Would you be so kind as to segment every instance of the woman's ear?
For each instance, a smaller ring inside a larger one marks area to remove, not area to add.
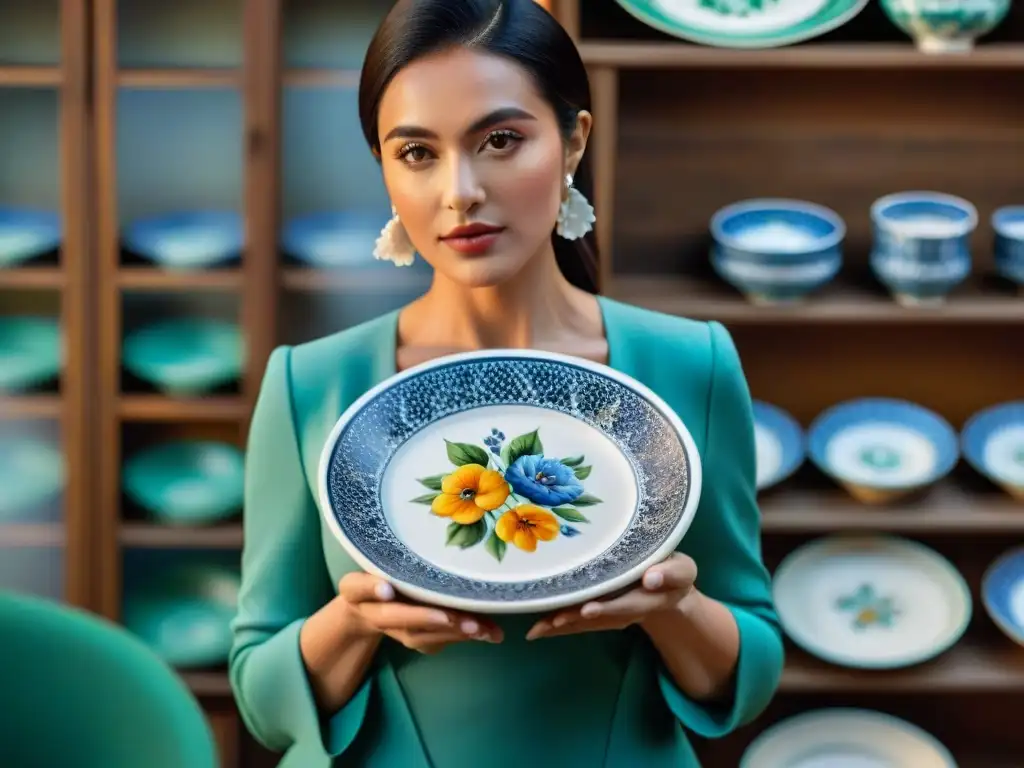
[[[577,115],[575,128],[569,138],[566,145],[566,172],[574,176],[586,149],[593,122],[592,114],[582,109]]]

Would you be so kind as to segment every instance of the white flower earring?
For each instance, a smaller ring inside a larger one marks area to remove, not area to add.
[[[565,178],[567,189],[566,197],[561,204],[557,220],[556,233],[567,240],[575,240],[583,237],[590,232],[596,219],[594,209],[590,203],[583,194],[573,187],[573,176],[569,174]]]
[[[392,207],[393,216],[385,226],[376,242],[373,253],[374,259],[390,261],[397,266],[410,266],[414,263],[416,251],[394,207]]]

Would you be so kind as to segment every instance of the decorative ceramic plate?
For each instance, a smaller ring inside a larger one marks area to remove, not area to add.
[[[753,404],[756,450],[756,482],[759,490],[768,488],[786,479],[798,469],[805,457],[804,435],[801,427],[788,413],[774,405],[756,400]]]
[[[728,48],[765,48],[789,45],[821,35],[846,23],[857,15],[867,4],[867,0],[617,0],[618,4],[637,19],[655,29],[675,37],[706,45]]]
[[[920,663],[948,649],[961,637],[971,618],[972,600],[968,585],[956,569],[939,554],[919,543],[891,536],[829,536],[814,541],[789,554],[773,576],[773,592],[780,619],[789,638],[807,651],[831,663],[856,668],[894,668]]]
[[[62,235],[61,221],[59,216],[52,212],[0,207],[0,268],[15,266],[35,257],[54,250],[60,246]]]
[[[240,256],[244,243],[244,226],[241,216],[233,212],[199,211],[168,214],[134,221],[126,228],[123,236],[125,246],[134,253],[168,269],[193,269],[209,267],[234,260]]]
[[[1010,638],[1020,645],[1024,645],[1024,547],[1019,547],[1008,551],[991,564],[984,575],[981,592],[984,606],[992,621]]]
[[[863,398],[842,403],[821,414],[809,428],[809,456],[822,471],[850,487],[894,491],[918,488],[934,482],[951,471],[959,459],[958,437],[950,424],[936,414],[920,406],[901,400],[881,398]]]
[[[1024,499],[1024,400],[997,405],[978,412],[967,421],[961,432],[962,451],[966,461],[978,471],[1014,495]]]
[[[458,354],[408,369],[375,387],[350,406],[337,423],[325,445],[320,464],[320,507],[332,532],[360,566],[391,581],[397,589],[415,600],[480,612],[517,613],[550,610],[608,593],[636,582],[647,567],[669,555],[686,532],[698,507],[702,468],[691,434],[668,406],[644,385],[610,368],[573,357],[533,351],[501,350]]]
[[[957,768],[957,764],[948,750],[930,734],[907,721],[876,711],[848,708],[827,708],[808,712],[788,718],[768,728],[751,743],[741,759],[740,768]]]

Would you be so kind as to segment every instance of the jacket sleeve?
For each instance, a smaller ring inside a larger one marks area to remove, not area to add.
[[[773,607],[770,576],[760,557],[760,513],[756,497],[755,446],[751,397],[734,343],[725,327],[716,322],[711,322],[712,370],[703,471],[704,482],[700,504],[692,527],[680,549],[699,541],[700,551],[689,552],[698,565],[697,589],[730,608],[739,628],[740,648],[731,701],[723,706],[711,706],[692,700],[680,691],[664,668],[659,673],[659,685],[671,710],[683,725],[704,738],[718,738],[753,720],[765,709],[777,689],[785,659],[780,627]]]
[[[326,714],[318,712],[299,650],[299,631],[305,619],[336,596],[324,559],[319,512],[303,470],[292,405],[290,373],[291,348],[281,347],[271,353],[249,432],[246,462],[242,580],[229,663],[230,682],[242,717],[252,735],[270,750],[285,751],[297,743],[318,742],[328,756],[338,756],[350,745],[363,722],[371,684],[368,679],[340,711]]]

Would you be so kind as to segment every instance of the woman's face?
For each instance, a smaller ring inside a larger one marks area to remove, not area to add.
[[[378,117],[383,176],[392,201],[417,251],[440,273],[470,287],[498,285],[521,271],[534,257],[546,252],[565,190],[565,174],[574,172],[582,156],[590,126],[590,115],[582,112],[573,138],[564,142],[554,112],[535,87],[528,74],[511,60],[468,49],[457,48],[420,59],[399,72],[389,85],[381,101]]]

